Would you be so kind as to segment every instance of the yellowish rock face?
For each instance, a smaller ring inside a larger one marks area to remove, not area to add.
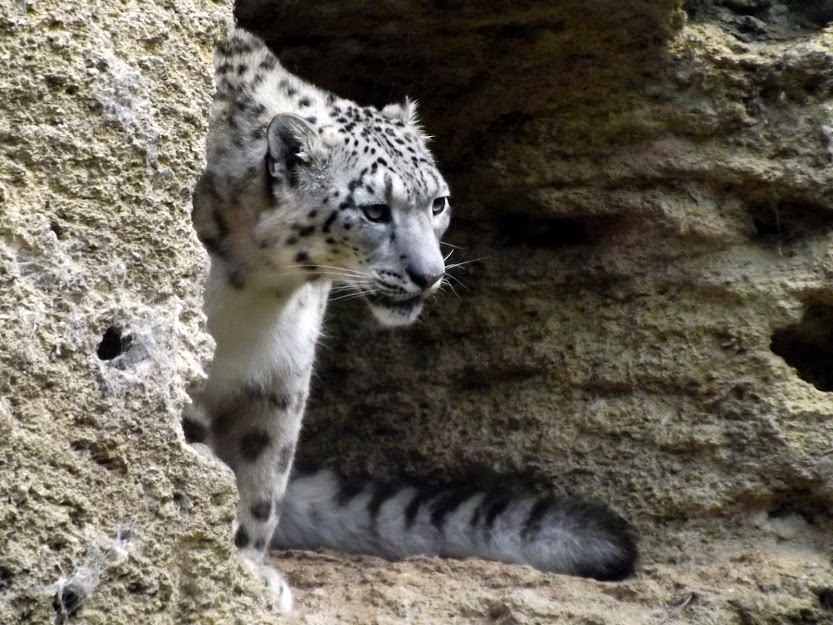
[[[336,309],[322,357],[301,455],[384,476],[396,470],[443,480],[476,463],[611,502],[641,528],[643,561],[635,579],[617,585],[565,579],[504,565],[419,559],[394,565],[360,557],[299,554],[278,556],[310,623],[647,622],[738,623],[824,622],[830,613],[830,488],[833,411],[829,384],[833,347],[825,322],[833,305],[831,241],[833,126],[829,104],[833,48],[824,3],[733,1],[584,1],[552,3],[447,3],[442,12],[430,7],[309,3],[238,14],[274,43],[283,60],[303,77],[351,98],[377,104],[406,95],[416,98],[454,192],[456,225],[449,233],[461,283],[427,308],[423,323],[402,333],[381,333],[349,305]],[[191,232],[188,197],[200,166],[211,85],[210,55],[230,8],[210,2],[178,1],[166,5],[40,2],[2,12],[0,27],[0,332],[0,579],[1,623],[51,622],[53,600],[39,591],[71,575],[126,526],[136,537],[127,558],[110,567],[80,609],[90,623],[273,622],[273,606],[236,560],[229,531],[236,494],[229,471],[184,447],[178,415],[212,348],[201,329],[200,286],[206,259]]]
[[[4,494],[0,499],[0,587],[0,623],[51,623],[61,611],[95,623],[277,622],[271,603],[235,557],[229,527],[236,499],[233,478],[226,468],[186,447],[177,426],[188,382],[198,379],[212,348],[201,328],[200,287],[206,259],[189,227],[190,190],[200,167],[211,86],[211,51],[224,31],[230,8],[213,2],[132,3],[48,3],[10,3],[0,18],[3,99],[0,103],[0,323],[0,463]]]

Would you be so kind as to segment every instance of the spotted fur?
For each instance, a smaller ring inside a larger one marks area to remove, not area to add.
[[[416,319],[425,301],[442,283],[445,263],[438,244],[450,221],[449,190],[429,151],[412,102],[381,108],[363,107],[312,86],[287,72],[259,38],[236,28],[215,54],[216,91],[211,111],[205,169],[193,192],[193,224],[212,261],[205,293],[205,312],[216,347],[206,384],[183,416],[183,428],[188,442],[204,442],[235,471],[240,500],[234,527],[234,543],[279,597],[281,610],[289,611],[292,597],[283,578],[262,562],[265,548],[326,546],[395,558],[417,553],[481,557],[532,564],[543,569],[609,579],[621,577],[632,569],[635,552],[627,524],[605,508],[580,502],[468,489],[438,490],[344,478],[328,470],[290,475],[324,311],[332,289],[347,289],[364,298],[375,317],[386,326],[406,325]]]
[[[296,467],[283,503],[281,521],[272,539],[272,548],[309,549],[323,547],[352,552],[369,553],[394,560],[420,554],[465,558],[473,556],[500,561],[531,565],[542,570],[606,580],[618,580],[632,574],[636,556],[636,545],[628,523],[604,505],[575,498],[536,494],[491,479],[487,485],[473,484],[441,488],[399,482],[393,483],[343,475],[330,469]]]

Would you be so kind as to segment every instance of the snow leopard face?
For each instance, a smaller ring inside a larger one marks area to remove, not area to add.
[[[414,120],[411,105],[386,107],[382,112],[341,101],[306,117],[285,113],[273,117],[267,132],[267,172],[272,208],[262,216],[256,232],[277,267],[291,266],[311,279],[324,278],[344,283],[363,296],[377,320],[387,326],[407,325],[417,319],[426,298],[441,286],[445,269],[439,241],[450,222],[449,189],[425,144],[425,139]]]

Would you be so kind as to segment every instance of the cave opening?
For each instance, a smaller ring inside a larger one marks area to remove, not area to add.
[[[772,334],[771,347],[772,351],[783,359],[796,370],[800,378],[822,391],[833,392],[833,306],[821,304],[809,304],[802,318],[798,323],[778,329]]]

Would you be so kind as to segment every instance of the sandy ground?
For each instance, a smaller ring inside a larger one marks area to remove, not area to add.
[[[569,625],[654,625],[734,623],[741,625],[806,623],[833,624],[833,575],[831,571],[830,527],[812,527],[797,516],[765,520],[753,519],[741,527],[691,526],[669,531],[674,544],[661,544],[649,537],[643,540],[645,552],[636,576],[621,583],[605,583],[543,573],[527,567],[476,561],[461,561],[419,557],[395,564],[371,557],[324,553],[293,552],[273,557],[275,564],[283,570],[295,589],[296,611],[291,621],[310,625],[351,624],[362,625],[475,624],[526,625],[553,623]],[[707,537],[719,532],[723,534],[711,541]]]

